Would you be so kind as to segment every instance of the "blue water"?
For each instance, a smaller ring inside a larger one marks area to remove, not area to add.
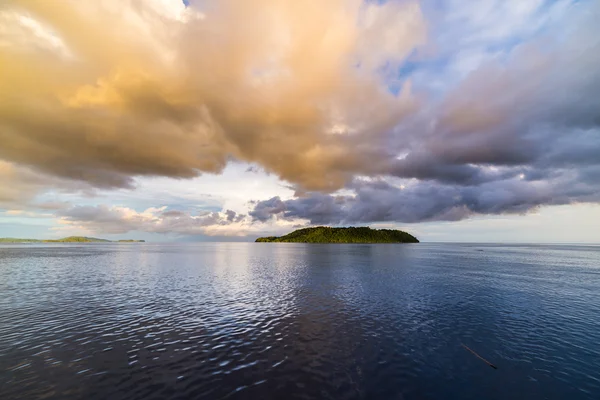
[[[600,247],[452,244],[368,245],[327,245],[252,243],[47,245],[0,245],[0,399],[295,399],[600,399]],[[494,370],[460,345],[464,344],[498,367]]]

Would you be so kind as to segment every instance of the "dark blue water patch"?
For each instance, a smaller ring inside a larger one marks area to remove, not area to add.
[[[144,244],[0,246],[0,399],[35,398],[58,399],[211,399],[278,398],[321,399],[508,399],[600,399],[600,247],[456,244],[379,245],[325,245],[254,243]],[[462,343],[496,366],[496,371],[464,348]]]

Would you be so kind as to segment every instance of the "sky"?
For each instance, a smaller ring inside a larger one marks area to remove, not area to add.
[[[65,1],[7,0],[0,3],[0,237],[56,238],[78,234],[113,239],[133,238],[154,241],[246,241],[307,226],[366,226],[407,230],[423,241],[600,243],[600,2],[592,0],[389,0],[385,1],[335,0],[143,0]]]

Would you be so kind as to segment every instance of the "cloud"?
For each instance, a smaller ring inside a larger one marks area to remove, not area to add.
[[[286,180],[315,191],[341,188],[355,172],[368,172],[367,158],[378,151],[377,137],[389,130],[415,106],[409,92],[396,97],[387,90],[379,68],[398,64],[425,40],[424,19],[416,2],[392,2],[380,5],[351,0],[284,2],[272,0],[240,1],[231,0],[202,2],[186,7],[178,0],[80,2],[72,0],[53,4],[38,1],[20,0],[0,6],[0,17],[5,24],[0,32],[0,63],[2,70],[0,109],[0,158],[55,176],[87,182],[98,187],[132,187],[134,176],[194,177],[203,172],[220,172],[231,158],[256,163]],[[351,126],[347,134],[331,134],[335,126]]]
[[[36,192],[38,186],[42,184],[42,179],[29,171],[24,169],[20,169],[9,163],[0,161],[0,204],[18,203],[33,196]]]
[[[286,206],[279,196],[276,196],[271,199],[257,202],[252,210],[249,215],[256,220],[261,221],[265,221],[271,218],[271,216],[282,213],[286,210]]]
[[[214,229],[251,230],[270,221],[293,224],[301,220],[316,224],[458,220],[484,214],[524,213],[544,205],[600,202],[600,43],[599,2],[489,1],[474,5],[456,0],[441,1],[447,13],[431,12],[433,2],[399,1],[376,2],[353,0],[285,2],[273,0],[237,1],[199,1],[186,8],[179,0],[79,2],[66,0],[58,5],[29,0],[18,0],[0,7],[0,157],[6,170],[0,169],[0,202],[16,203],[29,201],[48,188],[70,191],[135,187],[139,177],[193,178],[203,173],[219,173],[237,160],[250,164],[258,179],[266,173],[276,175],[296,190],[293,197],[268,193],[240,218],[239,198],[220,213],[195,214],[171,208],[165,210],[100,206],[59,209],[65,224],[81,224],[103,232],[134,230],[196,234]]]
[[[27,211],[19,210],[8,210],[3,213],[7,216],[14,216],[32,218],[49,218],[53,217],[53,214],[49,213],[40,213]]]
[[[527,180],[525,174],[515,178],[490,182],[475,186],[452,185],[435,182],[415,182],[404,185],[394,185],[382,180],[371,180],[357,179],[349,187],[354,192],[350,195],[332,195],[320,193],[310,193],[302,197],[286,200],[276,197],[255,203],[254,208],[249,214],[254,220],[264,222],[274,219],[292,221],[305,220],[312,224],[348,225],[382,222],[395,222],[410,223],[430,221],[457,221],[478,215],[495,214],[524,214],[543,205],[558,205],[588,202],[600,203],[600,192],[597,179],[600,175],[600,168],[594,170],[595,176],[590,180],[569,171],[552,179],[535,181]]]
[[[245,236],[248,232],[248,223],[244,224],[245,216],[230,210],[223,212],[200,212],[196,214],[179,210],[169,210],[165,207],[149,208],[140,212],[127,207],[98,205],[94,206],[77,206],[57,211],[56,215],[62,224],[85,231],[103,234],[123,234],[133,231],[159,233],[168,233],[180,235],[235,236]]]
[[[95,190],[91,185],[84,183],[78,183],[58,177],[41,173],[30,168],[7,162],[0,160],[0,208],[36,209],[49,210],[61,208],[65,206],[64,202],[58,202],[36,201],[36,197],[42,192],[51,190],[58,193],[64,192],[77,193],[83,195],[90,195]]]

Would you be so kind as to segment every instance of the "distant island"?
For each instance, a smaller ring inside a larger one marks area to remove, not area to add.
[[[144,242],[146,240],[130,240],[132,239],[125,240],[111,241],[109,240],[90,237],[76,236],[71,236],[60,239],[54,239],[42,240],[32,239],[10,238],[0,238],[0,243],[111,243],[116,242],[121,243]]]
[[[419,243],[418,239],[408,233],[399,230],[385,229],[372,229],[368,227],[356,227],[334,228],[321,226],[319,227],[305,228],[294,231],[284,236],[278,237],[273,236],[269,237],[263,237],[256,239],[256,242],[286,242],[309,243]]]

